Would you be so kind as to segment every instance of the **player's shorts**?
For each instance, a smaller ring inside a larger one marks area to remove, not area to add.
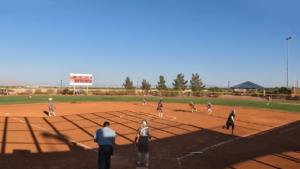
[[[231,125],[232,129],[234,129],[234,122],[230,121],[227,121],[226,125],[228,130]]]
[[[54,112],[54,108],[49,108],[49,112],[50,111]]]
[[[161,112],[162,114],[162,107],[160,107],[158,109],[160,114]]]
[[[213,106],[208,106],[208,109],[211,109],[212,107]]]
[[[146,103],[146,101],[142,101],[145,103]]]
[[[144,153],[142,152],[146,153],[149,152],[149,142],[148,137],[139,137],[138,144],[138,152],[140,153]]]

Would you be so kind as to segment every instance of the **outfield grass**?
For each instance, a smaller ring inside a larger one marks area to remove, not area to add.
[[[265,102],[261,101],[241,100],[219,99],[211,99],[212,106],[213,105],[233,106],[242,107],[257,108],[284,111],[291,112],[300,113],[300,104],[296,103],[278,102],[271,102],[268,107]],[[142,97],[138,97],[116,96],[51,96],[53,98],[53,102],[87,102],[110,101],[138,101],[142,102]],[[33,98],[29,100],[28,96],[0,96],[0,105],[26,104],[39,103],[47,103],[50,96],[33,96]],[[200,98],[163,98],[163,102],[176,103],[184,103],[189,104],[190,101],[192,101],[196,104],[206,104],[206,99]],[[157,102],[160,100],[159,97],[147,97],[147,102]]]

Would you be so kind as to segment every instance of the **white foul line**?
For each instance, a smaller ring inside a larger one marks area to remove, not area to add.
[[[294,121],[280,125],[277,126],[272,128],[266,129],[268,130],[260,131],[252,133],[239,137],[226,141],[210,146],[198,151],[199,152],[201,152],[202,154],[202,152],[212,148],[215,147],[225,144],[227,144],[228,143],[239,139],[248,137],[248,136],[256,134],[262,132],[277,128],[285,125],[291,123],[298,121],[299,120],[296,120]],[[192,155],[196,153],[194,152],[192,152],[187,155],[177,158],[179,160],[183,159],[184,158]]]
[[[296,126],[292,128],[279,132],[279,133],[283,133],[284,132],[289,131],[300,126],[300,125],[298,126]]]
[[[32,126],[48,132],[59,136],[65,139],[70,141],[71,142],[78,143],[76,144],[83,146],[81,147],[85,147],[93,151],[98,153],[98,151],[92,148],[81,143],[67,138],[63,136],[59,135],[56,133],[50,131],[41,127],[37,126],[33,124],[31,124],[17,118],[13,117],[15,119],[23,123],[28,124]]]
[[[130,114],[124,114],[118,117],[128,120],[129,120],[131,119],[122,118],[125,116],[131,115],[138,114],[139,113],[132,113]],[[170,120],[166,120],[168,121],[172,121],[177,119],[176,118],[175,116],[168,115],[164,115],[166,116],[174,118]],[[153,114],[151,114],[141,112],[139,112],[140,114],[144,114],[149,116]],[[134,120],[132,121],[136,121],[138,120]]]

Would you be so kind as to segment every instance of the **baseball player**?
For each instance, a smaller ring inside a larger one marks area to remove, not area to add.
[[[191,107],[191,108],[192,114],[194,109],[197,113],[197,110],[194,106],[193,102],[189,102],[191,103],[189,104]]]
[[[146,106],[146,98],[144,94],[143,99],[143,106]]]
[[[148,167],[149,165],[149,140],[152,137],[150,129],[147,125],[148,125],[148,121],[144,119],[144,120],[141,121],[141,127],[138,128],[137,134],[135,138],[134,145],[134,147],[138,147],[138,157],[137,164],[139,165],[141,162],[141,157],[144,152],[145,160],[145,166]],[[138,139],[138,143],[136,142]]]
[[[52,99],[53,100],[52,98],[49,98],[48,106],[49,110],[49,115],[51,118],[51,110],[54,116],[56,116],[55,111],[55,107],[53,105]]]
[[[267,105],[269,105],[271,99],[269,95],[267,98]]]
[[[160,100],[160,103],[159,101],[157,109],[159,112],[159,117],[163,117],[162,107],[163,108],[162,100]]]
[[[32,98],[32,91],[30,90],[29,94],[29,98]]]
[[[224,128],[228,130],[231,125],[232,129],[232,135],[234,135],[234,126],[235,112],[236,114],[235,110],[232,110],[231,113],[230,113],[226,123],[226,126],[223,126],[222,129],[224,129]]]
[[[208,114],[210,114],[212,112],[211,107],[212,109],[212,105],[207,99],[206,103],[207,101],[207,106]]]

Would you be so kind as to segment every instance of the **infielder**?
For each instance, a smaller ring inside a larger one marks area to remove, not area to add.
[[[55,111],[55,107],[53,105],[52,99],[53,100],[52,98],[49,98],[48,106],[49,110],[49,115],[51,118],[51,110],[54,116],[56,116]]]
[[[212,112],[211,107],[212,109],[212,105],[207,99],[206,103],[207,101],[207,106],[208,114],[210,114]]]
[[[223,126],[222,129],[224,129],[224,128],[228,130],[230,127],[231,125],[232,129],[232,135],[234,135],[234,126],[235,112],[236,114],[235,110],[232,110],[231,113],[230,113],[226,123],[226,126]]]
[[[160,103],[159,101],[157,109],[159,112],[159,117],[163,117],[162,107],[163,108],[162,100],[160,100]]]
[[[141,159],[142,153],[144,153],[145,159],[145,166],[148,167],[149,165],[149,138],[150,140],[152,136],[151,133],[150,128],[148,128],[148,121],[144,119],[144,120],[141,121],[141,127],[138,128],[137,134],[134,142],[134,146],[137,147],[138,147],[138,157],[137,164],[139,165],[141,163]],[[138,138],[138,143],[136,143],[136,142]]]
[[[194,109],[197,113],[197,110],[194,106],[193,102],[189,102],[191,103],[189,104],[191,107],[191,108],[192,114]]]
[[[267,98],[267,105],[269,105],[271,99],[269,95]]]
[[[146,106],[146,98],[144,94],[143,99],[143,106]]]

